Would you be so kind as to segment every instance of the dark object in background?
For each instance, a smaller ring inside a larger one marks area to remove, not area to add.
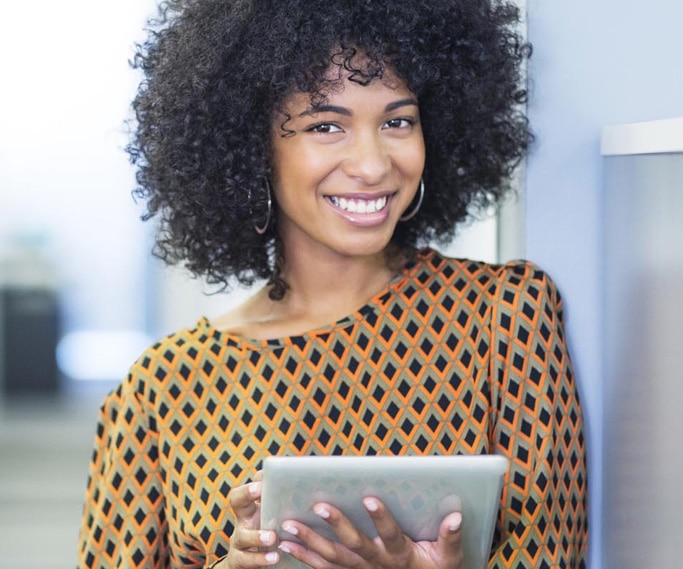
[[[14,287],[0,288],[0,389],[7,395],[54,394],[59,390],[59,374],[56,361],[56,350],[59,328],[59,318],[58,301],[56,293],[48,288]]]

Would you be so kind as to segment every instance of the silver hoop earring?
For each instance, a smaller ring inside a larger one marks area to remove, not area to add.
[[[424,188],[424,181],[422,177],[420,180],[419,192],[419,196],[418,201],[415,207],[407,214],[402,215],[399,219],[401,221],[407,221],[413,218],[418,212],[422,204],[424,196],[425,189]]]
[[[265,234],[270,224],[272,215],[272,204],[271,189],[269,183],[267,179],[265,179],[266,190],[267,194],[267,215],[264,224],[260,226],[256,224],[254,224],[255,231],[260,235]]]

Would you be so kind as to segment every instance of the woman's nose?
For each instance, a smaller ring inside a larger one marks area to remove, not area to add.
[[[343,163],[345,173],[349,176],[361,179],[365,184],[376,185],[381,183],[391,168],[391,159],[379,133],[364,133],[357,136],[349,146],[348,151]]]

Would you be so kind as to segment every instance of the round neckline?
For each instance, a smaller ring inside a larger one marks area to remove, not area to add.
[[[337,329],[346,327],[366,318],[368,314],[374,313],[379,305],[385,304],[389,296],[399,289],[403,284],[419,267],[437,252],[432,249],[423,249],[416,252],[414,256],[408,260],[396,275],[387,283],[383,289],[374,295],[364,304],[353,312],[332,323],[298,334],[266,339],[258,339],[246,337],[216,328],[207,316],[201,316],[196,324],[197,328],[205,329],[214,337],[219,337],[223,339],[223,343],[250,349],[262,350],[279,348],[289,345],[304,343],[316,338],[322,338],[333,333]]]

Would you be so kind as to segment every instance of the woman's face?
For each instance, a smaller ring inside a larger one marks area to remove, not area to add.
[[[425,152],[417,99],[400,80],[393,79],[390,87],[378,79],[364,87],[345,78],[341,88],[330,94],[321,106],[312,109],[309,93],[297,93],[286,99],[283,109],[290,118],[278,113],[273,122],[272,183],[278,206],[278,230],[287,252],[291,250],[348,256],[365,256],[379,253],[386,247],[401,216],[411,203],[419,185],[424,166]]]

